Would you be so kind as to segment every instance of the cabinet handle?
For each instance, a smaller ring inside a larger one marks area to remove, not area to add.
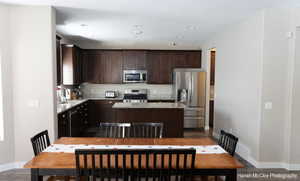
[[[64,118],[67,116],[64,114],[61,116]]]

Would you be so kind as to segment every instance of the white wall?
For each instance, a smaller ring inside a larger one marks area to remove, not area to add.
[[[264,12],[264,27],[263,50],[263,73],[262,75],[263,79],[261,101],[262,99],[262,106],[260,142],[260,162],[280,162],[284,161],[285,147],[284,143],[286,131],[284,128],[287,123],[288,105],[288,96],[289,90],[288,86],[289,56],[289,42],[292,40],[287,37],[287,33],[290,31],[291,15],[291,9],[266,9]],[[272,102],[274,107],[270,110],[264,109],[264,103]]]
[[[33,135],[48,128],[51,140],[54,140],[55,120],[56,114],[54,94],[55,70],[54,72],[55,58],[55,13],[51,7],[47,7],[13,6],[10,12],[10,33],[12,69],[13,102],[15,142],[15,161],[28,161],[33,155],[30,139]]]
[[[260,100],[256,98],[260,97],[262,45],[263,19],[263,13],[259,13],[254,16],[223,31],[224,32],[213,37],[204,44],[203,52],[213,47],[217,47],[216,59],[215,92],[215,111],[214,132],[218,134],[221,128],[232,132],[239,137],[238,151],[241,155],[250,156],[258,160],[259,140],[260,106]],[[204,54],[203,60],[207,60],[207,54]],[[208,66],[208,64],[204,62],[204,66]]]
[[[0,4],[0,22],[1,26],[0,31],[0,41],[1,71],[2,93],[3,95],[1,104],[2,104],[0,112],[0,119],[3,120],[4,126],[4,141],[0,141],[0,164],[12,162],[14,161],[14,140],[13,107],[12,103],[13,99],[12,92],[12,74],[10,54],[10,47],[9,49],[10,43],[8,34],[10,30],[9,25],[10,25],[9,16],[9,6],[4,5]],[[3,110],[3,115],[1,114]],[[1,165],[0,168],[1,171]]]
[[[232,26],[223,33],[218,34],[206,42],[204,48],[206,50],[213,47],[217,47],[216,62],[216,82],[215,89],[216,93],[215,104],[215,132],[223,129],[234,132],[240,139],[240,143],[237,151],[246,159],[258,167],[281,167],[291,169],[300,169],[300,147],[298,143],[300,136],[299,111],[299,72],[298,61],[299,57],[294,48],[295,39],[291,36],[289,32],[295,32],[296,25],[300,25],[299,18],[300,14],[294,9],[275,8],[277,9],[266,9],[260,13],[245,21]],[[273,109],[265,109],[265,102],[273,102]],[[208,61],[207,55],[202,59]],[[210,66],[206,61],[203,65]],[[294,57],[295,51],[297,58]]]

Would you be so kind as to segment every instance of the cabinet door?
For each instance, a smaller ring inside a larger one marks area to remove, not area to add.
[[[104,66],[102,66],[101,73],[102,75],[103,73],[103,83],[107,83],[118,84],[122,83],[122,68],[123,62],[122,55],[122,51],[103,51],[101,54],[101,61]]]
[[[83,55],[82,65],[83,69],[83,80],[84,82],[95,83],[103,83],[103,76],[102,69],[105,69],[103,68],[103,64],[101,61],[101,54],[99,53],[84,52]]]
[[[123,52],[123,70],[145,70],[146,68],[146,51],[136,51],[126,50],[124,51]]]
[[[82,77],[81,70],[81,53],[79,48],[73,45],[63,45],[62,48],[62,83],[65,85],[77,85],[81,83],[82,82],[81,77]]]
[[[56,65],[57,69],[57,85],[61,85],[62,81],[62,70],[61,72],[62,67],[60,66],[62,66],[61,57],[61,52],[60,37],[57,36],[56,39],[56,59],[57,67]]]
[[[162,52],[163,53],[160,53],[159,69],[160,75],[160,80],[158,82],[161,84],[170,84],[172,83],[172,79],[173,63],[173,53],[166,52]]]
[[[150,51],[148,54],[147,59],[148,79],[148,81],[147,82],[151,84],[171,84],[172,82],[173,61],[173,58],[172,53],[171,53],[167,51]]]
[[[201,51],[187,51],[186,53],[186,57],[185,68],[201,68]]]
[[[147,54],[147,83],[150,84],[159,84],[160,82],[160,53],[155,51],[149,51]]]
[[[62,137],[66,137],[70,136],[69,129],[69,113],[67,112],[62,113],[58,114],[58,138]]]
[[[113,104],[120,101],[99,100],[93,100],[89,102],[89,126],[91,127],[95,127],[97,126],[99,122],[115,122],[116,119],[115,114],[115,109],[112,108]]]

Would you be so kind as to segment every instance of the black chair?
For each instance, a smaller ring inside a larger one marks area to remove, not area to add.
[[[219,145],[231,155],[234,156],[236,148],[237,142],[238,142],[238,138],[231,134],[226,132],[223,130],[221,130],[220,135],[220,137],[218,141],[218,145]]]
[[[140,138],[162,138],[163,134],[163,123],[131,123],[131,128],[130,132],[131,137]]]
[[[114,138],[124,138],[129,137],[130,132],[130,128],[131,124],[129,123],[99,123],[99,127],[100,131],[99,130],[100,135],[97,135],[101,137]]]
[[[50,140],[48,135],[48,131],[46,130],[44,131],[43,131],[39,133],[33,137],[31,138],[31,142],[33,147],[34,155],[36,156],[45,149],[49,146],[50,146]]]
[[[49,146],[50,146],[50,141],[48,133],[48,131],[46,130],[39,133],[33,137],[31,138],[32,148],[33,146],[34,155],[37,156],[39,154]],[[53,181],[60,180],[69,181],[70,177],[66,176],[65,177],[57,176],[52,176],[48,178],[47,181]]]
[[[103,180],[105,179],[117,181],[121,179],[125,181],[131,180],[134,181],[163,180],[170,180],[171,176],[175,177],[175,181],[182,180],[186,180],[186,178],[190,178],[191,171],[194,167],[195,163],[195,156],[196,152],[195,149],[164,149],[160,150],[154,149],[132,150],[99,150],[93,149],[91,150],[75,150],[76,168],[76,181],[78,181],[83,178],[87,179],[91,176],[93,181],[98,180]]]

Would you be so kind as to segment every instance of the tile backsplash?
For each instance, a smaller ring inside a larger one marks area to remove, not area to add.
[[[171,84],[156,85],[152,84],[95,84],[85,83],[80,86],[80,90],[82,91],[84,99],[85,98],[101,98],[105,97],[105,91],[111,90],[118,91],[119,95],[119,97],[123,97],[125,89],[147,89],[148,91],[148,99],[170,99],[174,98],[172,88],[173,88]]]

